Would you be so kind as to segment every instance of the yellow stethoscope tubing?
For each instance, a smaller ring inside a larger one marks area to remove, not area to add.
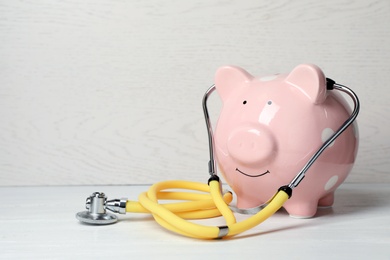
[[[195,219],[199,217],[188,215],[189,212],[195,212],[194,208],[195,209],[204,209],[202,210],[212,209],[215,205],[210,194],[170,191],[160,191],[166,189],[171,189],[175,188],[180,189],[194,190],[202,192],[209,192],[209,187],[205,184],[198,183],[194,182],[184,181],[168,181],[164,182],[161,182],[151,186],[148,193],[143,195],[149,197],[155,201],[160,200],[186,200],[189,202],[182,202],[166,204],[160,204],[164,207],[173,212],[181,214],[182,213],[187,213],[188,216],[185,218],[191,218]],[[136,213],[150,213],[150,211],[146,209],[137,201],[127,201],[126,206],[126,211]],[[227,193],[223,195],[223,199],[226,203],[230,203],[232,200],[232,193]]]
[[[267,206],[256,214],[240,222],[236,222],[233,212],[229,209],[228,205],[232,200],[232,194],[229,192],[222,194],[219,181],[211,180],[209,185],[195,182],[179,181],[168,181],[156,183],[150,187],[148,191],[140,194],[137,202],[129,200],[126,204],[126,212],[150,213],[161,226],[173,232],[189,237],[203,239],[212,239],[233,236],[255,227],[271,216],[280,209],[289,196],[285,191],[279,190]],[[216,217],[221,215],[225,218],[226,226],[222,227],[228,231],[221,235],[221,226],[208,226],[195,223],[189,221],[186,219],[202,219]],[[203,192],[208,192],[209,194],[188,193],[184,196],[191,201],[185,202],[159,204],[159,199],[178,199],[183,200],[183,192],[163,192],[168,189],[185,189]]]

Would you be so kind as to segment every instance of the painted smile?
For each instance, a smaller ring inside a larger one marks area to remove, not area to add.
[[[237,171],[242,174],[249,177],[259,177],[267,174],[271,172],[268,170],[266,172],[256,175],[250,175],[243,172],[237,168],[236,167],[236,171]]]

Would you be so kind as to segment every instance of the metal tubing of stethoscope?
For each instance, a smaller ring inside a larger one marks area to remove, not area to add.
[[[202,105],[206,124],[207,128],[209,145],[209,154],[210,158],[208,166],[209,168],[209,173],[211,176],[216,174],[216,163],[214,159],[214,147],[213,132],[211,123],[210,118],[207,107],[207,102],[208,98],[215,89],[215,85],[212,85],[205,93],[202,100]]]
[[[333,87],[338,90],[344,92],[350,96],[354,103],[354,107],[353,111],[350,116],[340,127],[318,150],[309,160],[299,173],[295,177],[287,186],[292,189],[298,186],[304,177],[306,172],[322,153],[329,145],[349,127],[353,122],[356,118],[359,112],[360,108],[360,103],[358,98],[356,94],[349,88],[341,84],[335,83]]]

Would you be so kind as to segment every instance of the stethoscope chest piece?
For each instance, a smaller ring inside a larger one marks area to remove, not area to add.
[[[76,217],[80,222],[88,224],[101,225],[114,224],[118,219],[116,215],[109,213],[107,213],[105,208],[107,202],[107,198],[104,193],[94,192],[91,196],[87,198],[86,203],[86,208],[89,211],[84,211],[76,213]]]

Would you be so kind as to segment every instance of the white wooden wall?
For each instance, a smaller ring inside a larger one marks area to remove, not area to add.
[[[362,105],[359,121],[361,140],[358,160],[347,182],[390,182],[390,122],[389,91],[390,67],[390,0],[336,0],[320,1],[300,0],[238,1],[230,0],[162,1],[156,0],[134,1],[85,0],[81,1],[43,0],[0,0],[0,185],[146,184],[168,179],[185,179],[206,182],[207,178],[208,145],[201,106],[201,99],[205,90],[212,84],[215,71],[219,66],[229,64],[241,66],[256,75],[289,71],[296,65],[307,62],[314,63],[321,67],[328,77],[351,87],[359,94]],[[218,99],[215,98],[214,110],[218,109]]]

